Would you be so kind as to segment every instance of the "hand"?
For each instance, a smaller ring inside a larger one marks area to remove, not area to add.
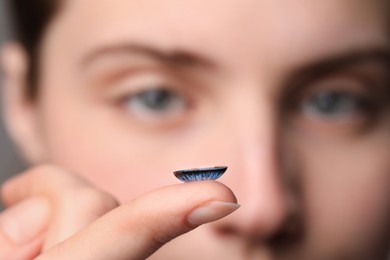
[[[2,198],[8,209],[0,215],[0,259],[30,259],[38,256],[38,259],[143,259],[154,253],[157,249],[174,238],[193,229],[202,224],[216,220],[229,214],[238,208],[234,195],[226,186],[214,181],[208,181],[175,185],[161,188],[146,194],[128,203],[121,205],[111,196],[95,188],[80,178],[62,170],[51,166],[42,166],[29,171],[5,183],[2,188]]]

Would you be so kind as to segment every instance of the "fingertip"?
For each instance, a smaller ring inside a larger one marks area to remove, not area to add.
[[[200,181],[180,184],[180,189],[185,190],[190,193],[194,193],[198,196],[203,198],[204,200],[213,201],[224,201],[234,203],[238,202],[237,198],[234,193],[229,187],[222,183],[214,180],[208,180],[206,181]]]
[[[196,227],[203,224],[215,221],[224,217],[232,213],[238,209],[240,205],[236,203],[227,202],[223,201],[213,201],[193,210],[187,217],[187,221],[193,226]]]

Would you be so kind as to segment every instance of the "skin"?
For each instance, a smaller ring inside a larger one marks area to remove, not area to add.
[[[163,243],[193,228],[173,221],[162,228],[163,216],[184,216],[207,201],[236,202],[230,187],[241,205],[240,209],[225,218],[201,227],[172,241],[153,254],[149,259],[385,259],[389,242],[390,190],[390,115],[388,98],[389,44],[387,2],[379,0],[275,1],[268,0],[222,1],[192,0],[143,1],[67,0],[49,27],[41,47],[41,70],[38,100],[30,101],[23,96],[26,60],[19,46],[10,45],[4,52],[6,118],[9,131],[25,156],[33,164],[49,163],[53,165],[30,170],[3,186],[3,199],[10,209],[31,198],[49,201],[49,206],[43,206],[42,228],[23,248],[28,256],[40,254],[41,248],[49,249],[42,259],[49,258],[56,254],[81,258],[81,243],[105,256],[116,247],[116,258],[133,259],[143,258],[158,248],[150,235],[139,239],[141,246],[128,247],[144,227],[154,230]],[[355,108],[328,113],[314,109],[310,100],[322,93],[343,92],[367,101],[372,108]],[[229,170],[220,180],[224,185],[212,182],[178,185],[171,171],[213,165],[229,165]],[[162,111],[151,110],[133,100],[137,92],[165,87],[179,97],[170,109]],[[23,246],[8,244],[5,251],[12,255]],[[99,244],[92,238],[105,233],[110,238]],[[77,235],[63,242],[60,251],[55,245],[81,229]],[[118,231],[117,220],[125,230]]]

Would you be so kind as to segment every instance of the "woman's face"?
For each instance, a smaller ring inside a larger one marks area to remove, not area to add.
[[[171,171],[185,168],[226,165],[230,168],[221,181],[233,190],[242,206],[237,212],[226,218],[178,238],[161,249],[152,259],[377,259],[384,254],[388,245],[390,208],[390,150],[389,67],[388,1],[374,0],[279,1],[271,0],[212,1],[208,0],[83,0],[66,0],[50,27],[42,44],[40,94],[33,109],[38,129],[38,147],[34,148],[40,160],[46,160],[78,173],[124,202],[152,189],[177,182]]]

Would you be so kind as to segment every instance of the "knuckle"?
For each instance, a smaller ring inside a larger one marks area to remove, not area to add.
[[[58,167],[51,164],[41,164],[43,165],[38,165],[28,170],[23,174],[28,176],[26,176],[26,181],[30,182],[32,183],[36,181],[42,180],[48,181],[49,179],[51,183],[54,184],[56,183],[56,180],[61,180],[65,178],[65,174],[64,170],[63,170]]]
[[[48,174],[58,173],[62,171],[60,168],[54,165],[47,163],[45,164],[43,164],[35,166],[31,169],[27,172],[29,172],[33,175],[37,175]]]
[[[90,186],[85,180],[80,177],[57,166],[52,164],[42,164],[35,167],[28,171],[27,181],[31,183],[36,183],[36,185],[32,185],[33,189],[38,187],[41,191],[43,186],[47,188],[43,189],[47,192],[45,193],[54,194],[60,194],[64,191],[68,189],[72,190],[75,187],[81,186],[79,187]]]

